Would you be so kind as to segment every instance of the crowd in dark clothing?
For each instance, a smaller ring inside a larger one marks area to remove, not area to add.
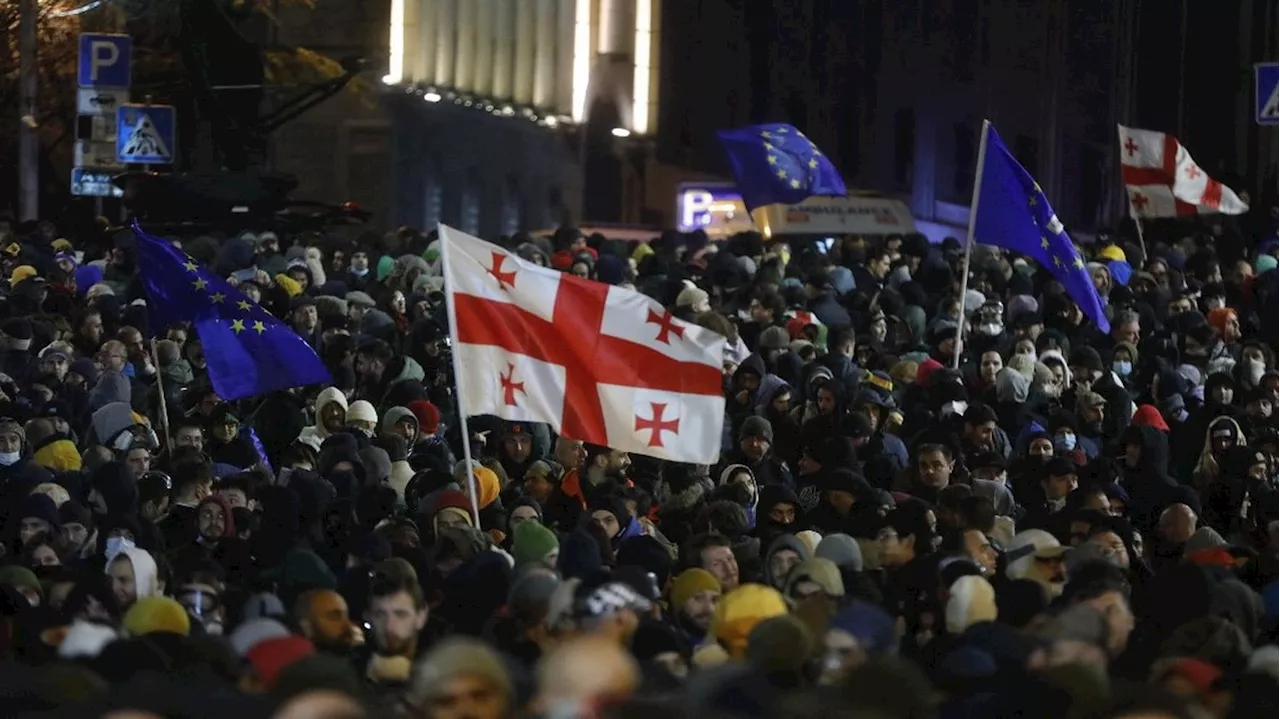
[[[1112,329],[1100,332],[1048,274],[1026,258],[977,246],[962,295],[960,242],[929,243],[921,234],[837,238],[833,245],[742,233],[719,241],[670,231],[638,245],[564,228],[545,238],[517,235],[496,240],[526,261],[648,294],[680,318],[726,336],[721,460],[713,467],[665,462],[559,436],[548,425],[474,416],[460,433],[438,242],[433,232],[284,237],[269,232],[170,238],[312,344],[334,381],[228,403],[214,391],[195,329],[150,325],[131,232],[101,230],[63,237],[52,223],[0,227],[0,681],[3,716],[571,718],[584,717],[1257,717],[1277,714],[1277,247],[1234,225],[1206,219],[1148,232],[1149,254],[1135,243],[1103,241],[1082,249]]]

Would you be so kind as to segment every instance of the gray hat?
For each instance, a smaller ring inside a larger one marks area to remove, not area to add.
[[[368,308],[376,307],[376,303],[370,295],[362,291],[355,290],[348,292],[345,296],[346,301],[350,304]]]
[[[759,337],[758,344],[759,349],[786,349],[790,342],[790,336],[785,328],[776,326],[771,326],[762,331]]]
[[[237,655],[242,657],[259,644],[270,639],[289,636],[291,631],[279,621],[269,618],[261,617],[249,619],[241,623],[231,634],[228,639],[231,646],[235,651]]]
[[[739,430],[739,441],[748,437],[761,437],[771,444],[773,443],[774,439],[773,429],[769,420],[758,416],[750,416],[745,419]]]

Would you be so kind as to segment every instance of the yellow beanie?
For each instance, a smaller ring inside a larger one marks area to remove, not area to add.
[[[65,439],[60,439],[43,446],[33,454],[33,459],[36,464],[57,472],[79,472],[82,467],[82,458],[74,443]]]
[[[187,636],[190,630],[190,619],[184,607],[173,599],[163,596],[152,596],[138,599],[128,610],[123,619],[123,627],[133,636],[140,636],[156,632],[164,632]]]
[[[279,286],[284,289],[290,298],[296,297],[302,293],[302,286],[297,281],[285,274],[279,274],[274,277],[274,282]]]
[[[25,280],[38,275],[37,271],[33,266],[27,265],[20,265],[13,269],[10,280],[10,285],[15,286]]]
[[[481,466],[475,468],[473,472],[478,490],[477,503],[481,509],[487,507],[497,499],[501,490],[501,483],[496,473],[489,468]]]
[[[1127,261],[1126,255],[1120,247],[1113,245],[1108,245],[1100,250],[1098,253],[1099,258],[1112,261]]]
[[[695,595],[705,591],[714,591],[718,594],[721,590],[719,582],[710,572],[700,568],[690,568],[676,576],[672,584],[671,591],[672,611],[678,611],[691,598]]]
[[[61,252],[70,252],[74,250],[72,243],[65,238],[58,238],[51,243],[51,247],[56,251]]]
[[[748,642],[748,636],[757,624],[769,618],[787,614],[788,608],[782,595],[775,589],[759,584],[752,583],[743,585],[723,597],[717,608],[710,632],[729,653],[732,658],[744,657]]]

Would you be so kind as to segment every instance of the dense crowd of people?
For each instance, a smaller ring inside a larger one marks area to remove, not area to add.
[[[1082,249],[1112,328],[1103,334],[1041,268],[1021,257],[977,246],[962,294],[963,247],[954,239],[935,246],[918,234],[812,241],[668,232],[638,245],[562,228],[550,236],[493,238],[527,261],[648,294],[678,316],[726,336],[724,440],[717,466],[669,463],[555,436],[549,426],[474,416],[460,435],[438,244],[434,232],[282,237],[270,232],[170,238],[308,341],[331,371],[333,382],[229,403],[215,394],[194,328],[150,324],[130,230],[63,233],[52,223],[0,225],[0,551],[0,712],[6,716],[551,718],[655,716],[774,717],[1257,717],[1277,714],[1277,263],[1275,242],[1218,217],[1148,228],[1147,245],[1103,239]]]

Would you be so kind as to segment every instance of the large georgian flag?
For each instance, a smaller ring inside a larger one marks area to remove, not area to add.
[[[710,330],[677,320],[659,304],[638,292],[587,280],[529,263],[503,249],[443,225],[439,228],[460,402],[468,415],[492,414],[513,421],[545,422],[564,437],[675,461],[710,464],[718,460],[725,405],[721,381],[726,339]]]
[[[1175,136],[1167,133],[1126,127],[1118,125],[1123,179],[1129,199],[1132,216],[1137,217],[1174,217],[1187,215],[1221,213],[1234,215],[1246,212],[1249,208],[1233,191],[1207,175],[1196,163]]]

